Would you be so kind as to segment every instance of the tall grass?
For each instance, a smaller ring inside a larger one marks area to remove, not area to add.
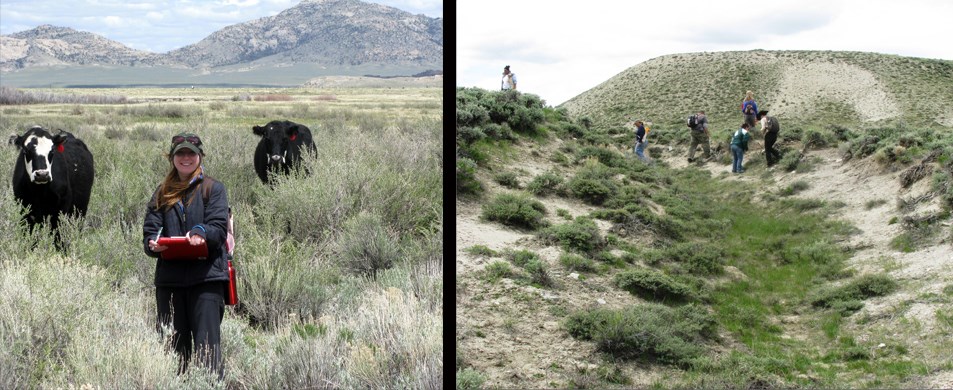
[[[126,96],[116,95],[79,95],[68,93],[58,93],[35,91],[22,91],[18,89],[10,87],[0,87],[0,105],[48,104],[46,103],[59,104],[67,104],[71,103],[84,104],[123,104],[128,102]]]
[[[369,114],[375,118],[360,120],[358,112],[348,106],[316,107],[327,102],[306,100],[291,110],[322,114],[300,120],[314,132],[319,153],[305,156],[304,170],[280,179],[273,189],[259,182],[250,160],[259,138],[251,134],[251,124],[263,124],[262,118],[283,120],[289,109],[262,102],[231,102],[219,109],[191,106],[180,116],[174,103],[113,109],[89,106],[39,106],[41,123],[52,123],[84,140],[94,155],[96,174],[88,216],[68,219],[61,224],[65,249],[56,251],[47,228],[28,233],[20,219],[24,212],[12,196],[10,168],[0,173],[0,223],[0,361],[0,388],[64,388],[88,385],[98,388],[439,388],[442,384],[442,138],[437,111],[411,119],[396,112]],[[200,134],[205,144],[207,173],[225,183],[236,226],[239,306],[228,308],[222,325],[225,380],[219,383],[198,369],[176,377],[177,358],[155,331],[154,261],[142,253],[141,232],[146,203],[169,166],[165,156],[171,136],[185,129]],[[22,109],[0,117],[0,130],[22,133],[39,118]],[[17,151],[13,147],[0,148],[0,160],[13,164]],[[380,249],[371,260],[356,254],[368,248]],[[341,260],[369,264],[372,274]],[[377,238],[370,247],[365,237]],[[436,89],[429,98],[440,99]],[[374,100],[373,89],[365,99]]]

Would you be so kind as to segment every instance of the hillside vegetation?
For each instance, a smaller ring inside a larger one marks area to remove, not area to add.
[[[0,358],[0,388],[101,388],[106,389],[439,388],[442,383],[442,148],[440,88],[391,90],[361,89],[154,89],[21,91],[46,102],[0,106],[0,132],[21,134],[34,125],[69,131],[86,143],[95,157],[95,179],[87,217],[60,220],[64,250],[56,250],[48,229],[28,233],[21,218],[25,211],[14,199],[11,180],[17,149],[7,144],[0,148],[0,182]],[[142,227],[147,201],[170,166],[165,156],[172,135],[182,131],[199,133],[205,145],[204,172],[225,184],[235,220],[235,263],[240,304],[226,309],[222,326],[222,353],[226,380],[218,382],[197,368],[176,376],[178,358],[156,331],[155,260],[143,254]],[[312,130],[318,153],[304,157],[306,171],[283,177],[272,187],[264,185],[254,172],[252,155],[260,138],[252,134],[252,126],[285,119],[304,124]],[[115,104],[76,103],[95,95],[122,96]],[[65,99],[73,93],[81,100]]]
[[[953,387],[953,368],[947,352],[953,348],[953,273],[947,263],[953,251],[950,209],[953,205],[953,135],[949,128],[909,113],[911,103],[899,100],[896,119],[869,120],[831,121],[854,95],[831,95],[832,106],[815,111],[802,123],[783,113],[779,147],[785,155],[777,169],[767,170],[757,136],[745,158],[746,174],[729,175],[731,160],[724,151],[730,124],[713,128],[714,161],[689,165],[684,160],[689,136],[679,117],[694,104],[663,98],[662,85],[687,73],[706,86],[703,100],[721,101],[726,108],[707,108],[718,123],[742,121],[734,111],[746,89],[755,89],[760,104],[780,82],[764,66],[738,76],[707,61],[694,67],[675,66],[674,55],[641,64],[557,108],[546,107],[536,94],[457,88],[456,144],[457,268],[456,368],[458,388],[842,388]],[[644,164],[632,156],[633,130],[625,124],[632,116],[656,121],[649,138],[652,164]],[[791,56],[823,69],[831,56],[809,61],[808,53],[751,52],[686,55],[693,58],[765,57],[768,62]],[[935,75],[937,82],[919,101],[950,101],[950,75]],[[733,80],[736,76],[761,82],[756,87]],[[723,97],[717,92],[730,83],[732,96]],[[934,104],[928,109],[940,112],[949,108]],[[943,68],[947,62],[921,61]],[[900,64],[908,60],[880,56]]]
[[[917,126],[953,125],[953,61],[903,57],[873,53],[826,51],[757,51],[673,54],[655,58],[636,65],[562,104],[573,117],[588,116],[595,123],[605,126],[618,125],[635,115],[660,123],[677,124],[697,110],[704,110],[718,127],[735,127],[745,91],[753,90],[759,107],[779,116],[787,125],[848,126],[900,123]]]

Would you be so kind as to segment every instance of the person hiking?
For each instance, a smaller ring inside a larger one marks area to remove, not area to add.
[[[157,330],[162,336],[165,328],[172,327],[171,345],[179,356],[179,374],[185,374],[192,356],[197,356],[198,363],[221,380],[224,376],[221,351],[221,324],[225,309],[225,294],[229,279],[226,254],[228,203],[225,185],[209,176],[205,170],[205,156],[201,139],[193,133],[181,133],[173,136],[168,153],[169,169],[148,202],[144,219],[142,244],[146,255],[157,259],[154,278],[157,308]],[[203,246],[207,248],[207,256],[179,259],[165,259],[163,253],[171,248],[158,242],[165,237],[184,237],[190,246]]]
[[[635,144],[634,149],[635,153],[642,162],[649,163],[650,161],[644,154],[645,147],[647,146],[647,136],[650,130],[651,122],[644,122],[640,120],[635,121],[636,131]]]
[[[779,122],[774,116],[767,116],[768,110],[760,110],[757,115],[757,120],[760,121],[761,131],[764,135],[765,158],[769,168],[781,160],[781,154],[772,146],[776,143],[779,131]]]
[[[748,131],[750,127],[748,123],[744,122],[739,130],[735,132],[731,139],[730,147],[732,152],[733,158],[732,173],[744,173],[744,170],[742,166],[744,153],[748,148],[748,142],[750,139],[750,135]]]
[[[741,109],[744,116],[744,121],[749,124],[749,129],[755,126],[756,116],[758,112],[758,108],[756,103],[753,97],[753,91],[748,90],[746,94],[745,98],[741,105]]]
[[[691,138],[692,138],[688,154],[688,162],[690,163],[695,161],[694,156],[696,148],[699,144],[702,145],[704,152],[704,157],[707,161],[711,156],[709,139],[710,140],[708,121],[704,111],[698,111],[695,116],[696,122],[691,131]]]
[[[517,82],[516,75],[510,71],[510,66],[506,65],[503,71],[503,75],[501,83],[501,91],[513,90],[517,90]]]

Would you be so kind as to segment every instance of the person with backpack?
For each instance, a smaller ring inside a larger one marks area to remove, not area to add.
[[[645,163],[649,163],[650,161],[644,154],[644,150],[647,144],[647,135],[650,130],[651,122],[644,123],[642,120],[638,120],[634,123],[636,127],[635,142],[634,149],[635,153],[641,161]]]
[[[517,90],[517,82],[516,75],[510,71],[510,65],[505,65],[503,72],[503,77],[501,83],[501,91],[513,90]]]
[[[764,135],[765,157],[769,168],[781,160],[781,153],[773,147],[777,140],[779,129],[779,123],[776,118],[767,116],[768,110],[760,110],[757,115],[757,120],[760,121],[761,130]]]
[[[226,243],[228,229],[229,207],[225,185],[207,175],[204,168],[205,156],[201,139],[193,133],[180,133],[173,137],[167,157],[170,163],[170,169],[156,189],[147,205],[143,226],[143,245],[146,256],[156,258],[155,280],[157,307],[157,330],[162,336],[166,327],[172,327],[171,344],[179,356],[179,374],[185,373],[194,351],[201,365],[220,379],[224,378],[221,353],[221,324],[224,312],[226,290],[229,279]],[[190,247],[205,246],[206,257],[168,259],[163,258],[163,253],[171,247],[159,244],[160,237],[183,237]]]
[[[741,109],[744,116],[744,121],[749,124],[749,128],[755,127],[756,117],[758,112],[758,108],[756,103],[753,98],[753,91],[746,91],[746,95],[741,105]]]
[[[688,154],[688,163],[694,162],[694,156],[697,145],[702,145],[704,152],[704,157],[707,161],[711,156],[709,139],[710,141],[709,128],[707,118],[704,111],[699,111],[694,115],[690,117],[689,116],[688,125],[691,129],[691,138],[692,138]]]
[[[748,150],[748,143],[750,139],[750,135],[748,131],[750,127],[748,123],[744,122],[739,130],[734,133],[731,139],[730,146],[732,152],[733,158],[732,173],[744,173],[744,170],[742,166],[744,152]]]

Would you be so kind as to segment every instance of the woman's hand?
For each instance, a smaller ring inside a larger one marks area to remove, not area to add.
[[[193,235],[187,234],[187,237],[191,246],[195,246],[202,245],[206,243],[206,240],[201,236],[197,235]]]
[[[148,244],[151,251],[156,252],[161,252],[167,249],[168,249],[168,247],[163,245],[159,246],[155,240],[149,240]]]

